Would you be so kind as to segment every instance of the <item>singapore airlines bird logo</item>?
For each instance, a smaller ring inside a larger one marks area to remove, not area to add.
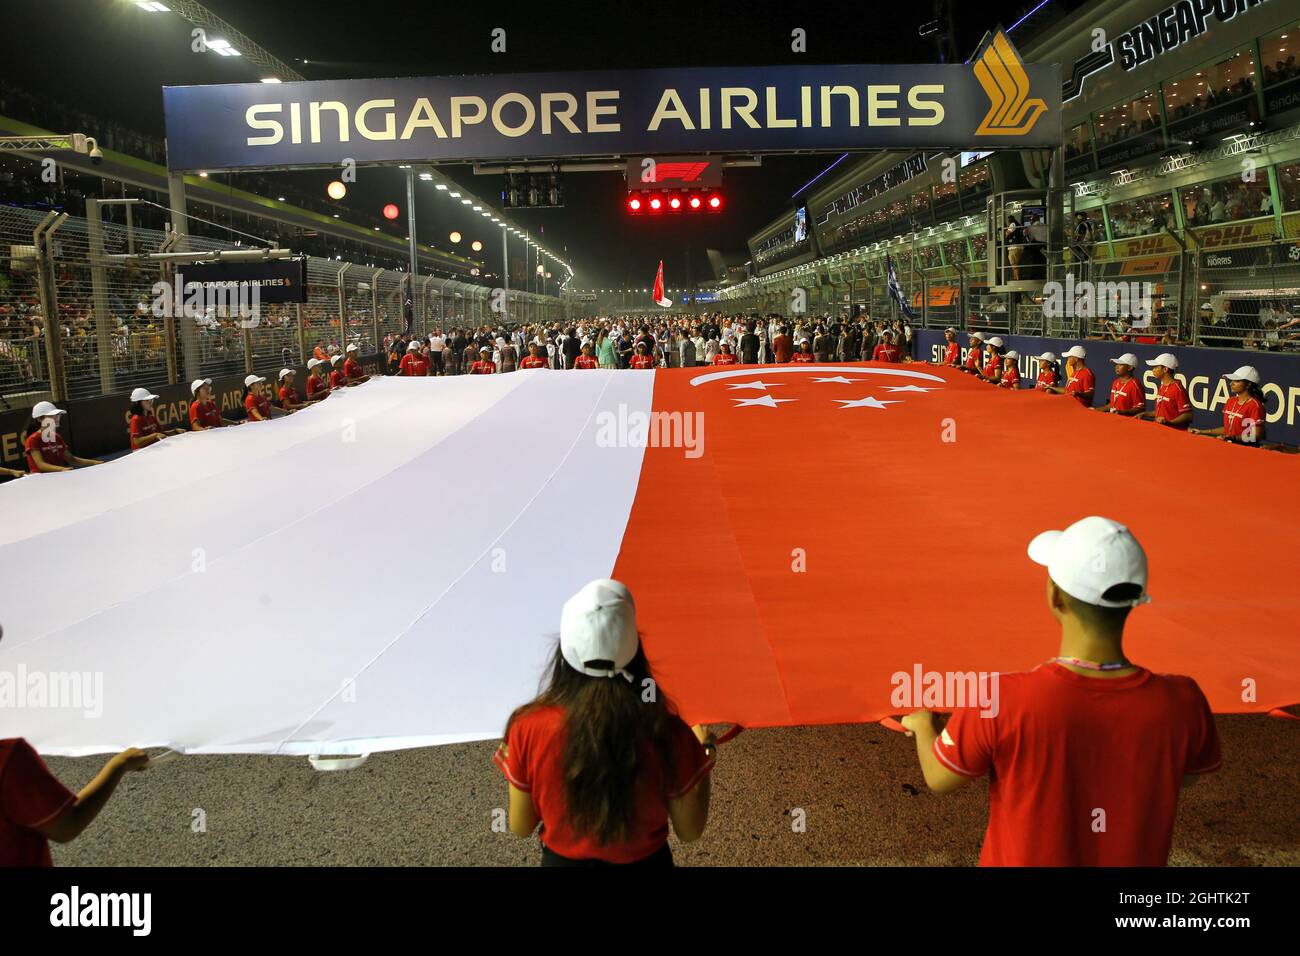
[[[974,73],[991,101],[991,106],[976,131],[976,135],[993,135],[1014,136],[1028,134],[1047,107],[1045,100],[1029,97],[1030,85],[1021,58],[1000,30],[986,46],[974,66]]]

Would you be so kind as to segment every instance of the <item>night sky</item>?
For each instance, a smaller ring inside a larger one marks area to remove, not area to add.
[[[920,23],[934,18],[931,0],[906,3],[649,3],[542,3],[505,12],[498,4],[337,0],[204,0],[207,7],[309,79],[590,69],[854,62],[937,62],[934,40],[917,35]],[[160,138],[163,133],[161,86],[256,81],[257,68],[243,59],[191,52],[189,24],[173,14],[145,14],[130,0],[4,0],[7,39],[0,78]],[[669,286],[710,278],[706,248],[742,255],[747,237],[792,205],[792,194],[838,157],[838,153],[767,158],[761,168],[728,170],[724,180],[725,214],[631,219],[624,210],[624,181],[619,173],[567,174],[565,209],[511,212],[513,221],[541,235],[548,248],[569,254],[578,274],[573,287],[649,286],[658,260],[664,259]],[[500,266],[499,230],[473,212],[465,215],[425,183],[416,191],[420,241],[467,254],[469,240],[490,238],[488,268]],[[1038,2],[999,0],[978,4],[957,2],[953,6],[960,58],[970,55],[986,29],[1012,24]],[[403,174],[396,169],[362,168],[346,202],[352,207],[379,210],[387,201],[405,205]],[[442,168],[483,198],[496,199],[502,177],[474,176],[468,166]],[[315,171],[280,175],[323,197],[330,173]],[[1037,27],[1075,3],[1054,0],[1021,29]],[[489,52],[490,32],[498,26],[507,30],[507,53]],[[790,51],[792,29],[807,31],[807,54]],[[458,227],[466,237],[453,247],[447,235]],[[401,223],[388,227],[399,237],[406,234]]]

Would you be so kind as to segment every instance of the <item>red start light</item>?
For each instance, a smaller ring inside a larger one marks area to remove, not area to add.
[[[384,206],[382,211],[385,218],[392,220],[397,219],[400,214],[399,206],[389,203]]]
[[[675,196],[670,199],[669,204],[672,209],[676,209],[680,208],[681,204],[681,199]]]
[[[690,206],[692,209],[696,209],[700,208],[701,204],[701,199],[697,196],[692,196],[689,201]]]
[[[636,197],[631,197],[628,202],[629,208],[634,211],[640,210],[642,204],[640,199]]]
[[[659,210],[662,206],[662,202],[659,197],[655,197],[651,199],[649,204],[651,208],[655,210]]]
[[[721,205],[721,196],[714,195],[708,200],[710,208],[715,209],[719,209]]]

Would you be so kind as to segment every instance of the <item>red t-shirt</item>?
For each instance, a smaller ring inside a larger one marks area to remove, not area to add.
[[[496,371],[496,364],[490,360],[478,360],[473,363],[470,370],[470,374],[494,374]]]
[[[192,426],[196,423],[204,427],[219,427],[221,423],[221,416],[215,400],[210,399],[206,403],[196,400],[191,403],[189,411],[189,418]]]
[[[364,372],[358,361],[350,359],[345,359],[344,364],[344,375],[348,378],[360,378],[364,376]]]
[[[255,407],[264,419],[270,419],[271,404],[265,395],[260,396],[250,392],[245,399],[245,404],[246,410],[249,414],[249,418],[252,419],[252,412]]]
[[[306,382],[306,394],[309,399],[316,397],[317,393],[328,394],[331,389],[326,379],[308,375]]]
[[[1003,364],[1001,357],[994,355],[990,355],[988,361],[981,370],[981,374],[987,379],[991,379],[998,376]]]
[[[1180,786],[1185,775],[1211,772],[1221,765],[1219,742],[1209,704],[1193,679],[1184,676],[1156,674],[1143,669],[1119,678],[1088,678],[1052,662],[1028,672],[999,675],[996,716],[981,717],[979,708],[957,710],[934,745],[935,755],[948,770],[973,778],[989,773],[989,820],[980,859],[982,866],[1164,866],[1168,859]]]
[[[1136,378],[1130,376],[1128,379],[1123,380],[1116,378],[1112,383],[1110,394],[1110,406],[1117,411],[1127,411],[1144,408],[1145,400],[1141,387]]]
[[[599,367],[599,361],[593,356],[580,355],[575,358],[574,369],[595,369]]]
[[[1017,366],[1013,364],[1009,367],[1004,367],[997,386],[1010,389],[1019,389],[1020,378]]]
[[[795,352],[791,360],[796,363],[815,363],[815,356],[813,353]]]
[[[886,345],[882,343],[877,345],[873,351],[872,361],[894,363],[898,361],[899,351],[897,347],[892,345]]]
[[[734,353],[727,353],[719,352],[712,360],[712,365],[729,365],[738,363],[738,356]]]
[[[793,340],[789,335],[779,334],[773,338],[771,344],[775,359],[777,363],[786,363],[790,361],[793,353]]]
[[[1042,388],[1048,386],[1055,386],[1058,381],[1058,375],[1054,367],[1046,370],[1040,370],[1036,380],[1036,388]]]
[[[300,397],[295,388],[284,386],[279,389],[279,397],[282,405],[296,405],[300,404]]]
[[[341,370],[335,369],[330,372],[329,378],[331,389],[346,387],[347,382],[344,374]]]
[[[1156,402],[1155,414],[1167,423],[1192,409],[1185,387],[1176,378],[1171,381],[1159,387]],[[1173,427],[1181,429],[1188,428],[1187,423]]]
[[[944,365],[960,366],[960,347],[955,341],[947,343],[942,361]]]
[[[1065,390],[1065,394],[1074,396],[1084,407],[1091,407],[1092,401],[1092,394],[1095,390],[1095,377],[1092,371],[1086,367],[1078,366],[1069,376]]]
[[[423,355],[415,352],[409,352],[401,358],[399,365],[400,375],[412,377],[428,376],[429,362]]]
[[[159,432],[161,428],[155,414],[151,413],[146,415],[133,415],[130,421],[129,430],[131,451],[134,451],[143,446],[139,444],[139,439]]]
[[[983,352],[982,347],[974,347],[968,352],[965,367],[969,370],[974,371],[978,370],[982,367],[983,359]]]
[[[52,774],[36,751],[22,738],[0,739],[0,867],[13,866],[24,867],[53,866],[48,841],[34,828],[47,824],[66,810],[75,800],[75,796]]]
[[[64,467],[68,465],[67,457],[68,447],[56,430],[50,442],[43,441],[42,431],[40,427],[25,439],[24,444],[27,462],[30,473],[34,474],[40,472],[32,455],[34,451],[40,453],[46,464]]]
[[[656,853],[667,841],[669,825],[667,802],[689,793],[711,770],[715,760],[707,756],[693,732],[679,717],[672,720],[670,745],[675,765],[671,779],[667,780],[656,749],[648,743],[641,746],[638,762],[636,809],[629,839],[624,843],[601,846],[596,837],[575,832],[569,824],[565,810],[563,752],[566,736],[564,710],[559,707],[537,707],[516,718],[507,732],[508,759],[493,758],[513,787],[529,793],[542,824],[539,839],[556,854],[572,859],[599,859],[614,863],[632,863]]]
[[[631,369],[650,369],[654,368],[654,360],[652,356],[636,354],[631,357],[629,365]],[[720,364],[715,356],[714,364]]]
[[[1224,436],[1257,442],[1266,422],[1265,410],[1259,400],[1248,395],[1242,396],[1232,395],[1226,403],[1223,412]]]
[[[521,369],[544,368],[547,366],[547,360],[540,357],[531,355],[522,359],[519,366]]]

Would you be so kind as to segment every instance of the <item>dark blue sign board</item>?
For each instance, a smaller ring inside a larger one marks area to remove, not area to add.
[[[339,166],[348,158],[360,164],[752,151],[1055,147],[1061,143],[1059,65],[1023,64],[1000,33],[970,65],[826,65],[484,75],[164,87],[169,169],[182,171],[305,166]]]

